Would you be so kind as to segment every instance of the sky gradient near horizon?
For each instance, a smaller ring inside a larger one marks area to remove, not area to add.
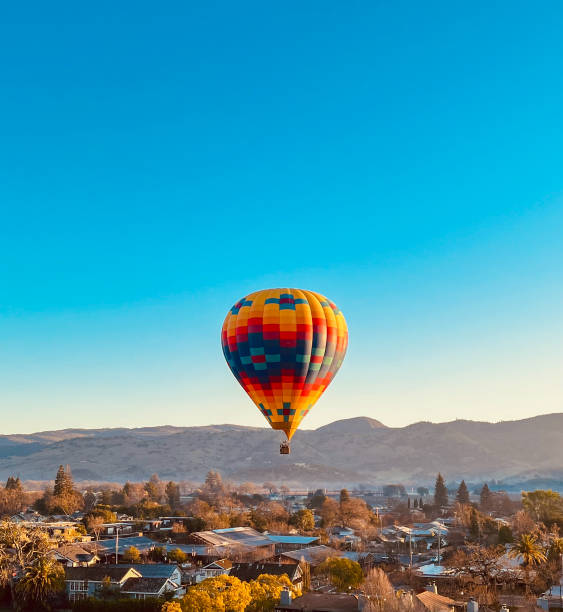
[[[558,3],[314,2],[302,3],[98,3],[94,9],[73,4],[6,6],[0,28],[1,77],[0,82],[0,395],[4,434],[60,428],[231,423],[267,426],[226,367],[218,335],[228,307],[255,289],[284,286],[323,292],[344,311],[350,331],[349,353],[333,384],[302,424],[307,429],[341,418],[365,414],[393,427],[421,420],[439,421],[467,418],[495,421],[563,411],[563,82],[561,78],[563,5]]]

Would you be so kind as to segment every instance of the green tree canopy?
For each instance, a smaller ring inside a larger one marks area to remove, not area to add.
[[[487,483],[485,483],[482,488],[480,494],[480,502],[479,504],[481,511],[486,511],[490,510],[492,503],[492,495]]]
[[[457,490],[456,497],[456,501],[461,504],[469,504],[470,502],[469,492],[464,480],[462,480]]]
[[[327,575],[330,581],[338,591],[346,591],[350,588],[354,588],[360,585],[363,580],[363,573],[360,565],[356,562],[346,558],[331,557],[327,559],[316,568],[316,573]]]
[[[439,473],[436,478],[434,494],[434,504],[439,508],[448,505],[448,495],[446,486],[442,475]]]

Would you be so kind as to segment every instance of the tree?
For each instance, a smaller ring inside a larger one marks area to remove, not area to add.
[[[88,490],[84,495],[84,511],[88,513],[92,511],[95,507],[97,502],[97,498],[95,492]]]
[[[522,504],[525,511],[537,521],[540,521],[549,526],[555,522],[563,520],[563,501],[559,494],[551,490],[538,490],[529,492],[522,492]]]
[[[419,486],[418,488],[417,486],[417,491],[418,495],[422,498],[424,496],[429,495],[429,489],[426,487]]]
[[[251,602],[250,585],[233,576],[223,575],[214,578],[210,578],[203,581],[197,585],[189,588],[182,601],[182,607],[191,612],[243,612]]]
[[[498,543],[502,545],[508,544],[513,542],[513,535],[512,531],[508,525],[502,525],[498,531]]]
[[[290,519],[290,524],[294,525],[299,531],[311,531],[315,528],[315,524],[314,515],[312,511],[308,509],[303,509],[296,512]]]
[[[482,488],[480,494],[480,502],[479,504],[481,511],[485,512],[490,510],[492,501],[492,495],[487,483],[485,483]]]
[[[188,588],[186,594],[182,599],[182,610],[192,612],[224,612],[225,608],[223,602],[222,597],[220,593],[211,593],[205,588],[200,587],[207,581],[203,581],[200,585]]]
[[[307,505],[311,509],[320,510],[327,498],[323,490],[318,488],[310,498]]]
[[[256,579],[249,582],[251,601],[250,605],[246,608],[246,612],[263,612],[273,610],[276,604],[280,602],[281,593],[284,589],[288,589],[294,597],[299,597],[301,593],[291,582],[286,574],[279,576],[275,575],[263,574]]]
[[[550,561],[554,561],[559,563],[562,557],[563,553],[563,538],[559,537],[553,540],[550,545],[547,556]]]
[[[462,480],[457,490],[456,497],[456,501],[460,504],[469,504],[470,502],[469,492],[464,480]]]
[[[346,591],[350,588],[354,588],[360,585],[363,580],[363,573],[361,567],[357,562],[344,558],[336,558],[332,557],[327,559],[316,568],[316,573],[327,575],[330,581],[337,590],[342,591]]]
[[[365,529],[372,515],[365,502],[363,499],[355,498],[351,498],[340,503],[339,514],[340,521],[343,526],[351,527],[357,529]]]
[[[522,557],[522,565],[525,567],[530,567],[538,565],[546,561],[547,557],[544,551],[538,543],[536,537],[530,534],[522,534],[519,539],[510,546],[509,555],[512,558]]]
[[[45,500],[45,506],[49,512],[62,512],[68,516],[77,510],[81,509],[84,505],[84,501],[83,497],[74,487],[72,474],[69,466],[64,467],[60,464],[55,480],[54,488],[51,496],[44,496]]]
[[[326,498],[320,510],[320,514],[322,521],[322,527],[327,528],[334,526],[337,521],[339,516],[340,510],[338,503],[334,500],[330,498]]]
[[[168,559],[172,562],[180,564],[184,563],[188,560],[188,555],[183,551],[179,548],[176,548],[169,551],[168,555]]]
[[[141,555],[139,549],[134,546],[129,546],[131,547],[126,548],[124,552],[122,557],[124,562],[133,564],[140,563],[141,559]]]
[[[350,496],[348,490],[344,488],[340,492],[340,502],[341,504],[350,500]]]
[[[96,543],[98,544],[101,533],[103,530],[104,520],[101,516],[97,515],[88,515],[84,520],[87,530],[91,532],[95,537]],[[97,544],[96,545],[96,554],[97,552]]]
[[[67,476],[64,466],[60,465],[57,472],[55,479],[54,490],[53,492],[55,496],[61,495],[69,491]]]
[[[53,546],[46,532],[36,527],[30,528],[8,521],[3,521],[0,525],[0,580],[2,584],[9,587],[14,601],[16,600],[15,583],[15,577],[24,575],[43,559],[48,557]]]
[[[180,503],[180,489],[178,485],[172,481],[169,481],[166,486],[165,493],[168,503],[172,508],[176,508]]]
[[[144,486],[146,492],[148,496],[151,501],[160,502],[164,494],[165,485],[160,479],[157,474],[153,474],[149,480]]]
[[[475,583],[482,584],[486,592],[495,587],[497,579],[503,570],[501,559],[505,552],[505,548],[501,546],[484,547],[478,544],[468,545],[465,549],[461,549],[456,550],[446,563],[449,566],[456,569],[459,575],[470,579]]]
[[[521,564],[524,568],[525,573],[526,591],[529,589],[530,577],[530,568],[542,564],[547,560],[547,556],[544,551],[538,543],[536,537],[530,534],[522,534],[519,539],[511,545],[508,553],[511,558],[518,558],[522,559]]]
[[[362,589],[369,598],[371,606],[369,609],[375,612],[385,612],[389,609],[388,602],[393,602],[395,599],[395,593],[387,575],[382,569],[376,567],[369,570],[363,585]]]
[[[476,540],[480,538],[481,531],[480,526],[479,518],[477,512],[475,508],[471,508],[470,523],[470,534],[472,539]]]
[[[447,489],[443,478],[440,472],[436,479],[435,485],[434,498],[434,503],[437,508],[440,508],[448,505],[448,498]]]
[[[51,558],[40,556],[26,568],[15,586],[16,595],[21,607],[31,610],[45,610],[50,609],[49,600],[52,595],[64,591],[65,586],[64,577],[64,571],[62,567],[58,562]]]
[[[166,548],[161,546],[157,546],[149,551],[148,555],[150,560],[154,562],[159,563],[163,562],[166,558],[167,554]]]
[[[415,510],[416,509],[418,508],[418,498],[416,498],[415,497],[414,502],[413,506]]]
[[[162,605],[161,612],[182,612],[182,608],[179,602],[170,601],[166,602]]]

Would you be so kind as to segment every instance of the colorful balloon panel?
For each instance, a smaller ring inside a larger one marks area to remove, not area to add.
[[[334,303],[318,293],[303,290],[282,288],[255,292],[238,301],[227,314],[222,329],[222,347],[227,362],[235,377],[274,429],[284,430],[289,440],[303,419],[330,383],[341,365],[347,349],[348,335],[346,322],[343,315]]]

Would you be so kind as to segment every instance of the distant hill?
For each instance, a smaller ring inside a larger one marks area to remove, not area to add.
[[[0,436],[0,478],[17,475],[26,480],[52,480],[59,464],[70,464],[76,480],[124,481],[146,479],[156,472],[164,479],[201,481],[209,469],[217,469],[227,478],[237,481],[263,482],[269,480],[305,487],[387,483],[422,484],[431,482],[438,471],[443,472],[448,481],[464,478],[469,481],[500,480],[509,484],[526,480],[540,482],[563,482],[563,414],[550,414],[522,420],[493,423],[460,420],[437,424],[421,422],[400,428],[390,428],[373,419],[362,417],[337,421],[317,429],[300,431],[294,436],[291,456],[279,456],[278,451],[280,434],[269,429],[229,425],[194,427],[156,427],[132,429],[74,429],[22,435]]]

